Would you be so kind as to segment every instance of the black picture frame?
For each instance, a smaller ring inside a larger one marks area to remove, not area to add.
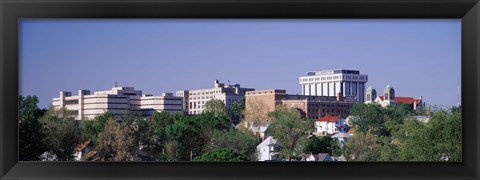
[[[479,131],[479,105],[480,19],[480,5],[478,0],[270,0],[157,0],[127,1],[62,0],[41,0],[37,1],[25,0],[0,0],[1,30],[0,89],[0,179],[7,179],[96,179],[100,178],[125,179],[278,179],[480,179],[479,154],[480,150]],[[462,144],[462,162],[338,162],[334,163],[278,162],[197,163],[187,162],[34,162],[18,162],[18,91],[19,79],[18,26],[19,18],[286,18],[290,19],[305,18],[462,18],[462,24],[462,62],[461,66],[462,88]]]

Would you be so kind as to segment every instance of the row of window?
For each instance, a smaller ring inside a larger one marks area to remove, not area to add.
[[[340,80],[342,77],[341,75],[337,75],[335,76],[320,77],[314,78],[309,78],[301,79],[300,82],[316,81],[323,80],[321,81],[328,80]],[[344,79],[361,80],[367,80],[367,77],[363,76],[355,76],[345,75],[347,76],[343,76],[343,80]]]
[[[205,96],[207,97],[204,96],[202,97],[192,97],[188,98],[191,100],[204,99],[213,99],[216,97],[214,96]]]
[[[322,113],[348,113],[348,110],[343,110],[327,109],[322,109]],[[319,109],[309,109],[308,112],[311,113],[318,113],[319,111]]]
[[[316,104],[312,104],[308,107],[331,107],[346,108],[350,108],[351,106],[352,105],[342,104],[320,104],[314,103]]]
[[[215,91],[209,91],[205,92],[189,93],[190,96],[195,95],[205,95],[217,93],[221,93],[221,91],[219,90]]]

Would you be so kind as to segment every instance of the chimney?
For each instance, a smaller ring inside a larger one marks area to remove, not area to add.
[[[415,110],[417,105],[416,101],[417,100],[413,99],[413,109]],[[420,99],[421,99],[421,98],[420,97]]]

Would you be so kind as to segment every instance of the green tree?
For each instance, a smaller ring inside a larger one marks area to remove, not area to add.
[[[208,101],[205,104],[204,112],[208,112],[216,114],[222,113],[226,113],[226,108],[225,103],[224,103],[220,100],[216,99],[212,99]]]
[[[230,104],[228,111],[229,116],[231,120],[234,124],[238,124],[240,121],[240,120],[244,118],[243,113],[245,109],[245,97],[243,97]]]
[[[171,160],[180,161],[186,161],[190,160],[190,153],[200,154],[203,153],[204,146],[209,142],[202,136],[202,129],[197,125],[196,118],[197,117],[187,116],[179,120],[170,126],[167,127],[166,132],[167,141],[170,142],[168,148],[174,148],[176,149],[171,149],[169,155]]]
[[[303,151],[306,153],[315,153],[313,154],[322,153],[328,153],[332,154],[332,148],[335,149],[339,149],[338,143],[332,138],[328,136],[323,136],[325,137],[317,138],[316,136],[312,136],[314,137],[309,138],[305,147]]]
[[[273,121],[268,130],[271,135],[279,141],[281,147],[280,152],[285,155],[290,162],[295,153],[295,148],[297,147],[297,143],[299,139],[305,136],[305,130],[309,129],[309,125],[314,124],[301,117],[300,113],[296,109],[283,107],[284,106],[277,106],[275,111],[269,114]]]
[[[165,127],[174,123],[176,117],[175,117],[169,113],[165,111],[161,111],[163,112],[154,112],[151,118],[151,124],[157,127]]]
[[[81,123],[82,130],[85,137],[87,139],[91,140],[93,144],[96,144],[96,137],[97,139],[99,133],[103,131],[106,123],[108,120],[114,118],[112,113],[106,112],[102,114],[97,116],[92,120],[88,119],[89,120],[82,120]]]
[[[65,108],[57,109],[51,107],[46,113],[40,120],[44,125],[45,136],[43,142],[47,147],[47,151],[50,157],[47,159],[58,161],[70,161],[74,160],[75,146],[81,142],[85,141],[81,128],[78,122],[74,118],[74,113],[70,111]],[[51,157],[57,157],[52,159]]]
[[[403,125],[399,129],[394,136],[398,142],[398,155],[400,160],[415,161],[461,161],[461,111],[457,111],[453,108],[448,110],[444,109],[437,109],[432,112],[432,116],[428,122],[420,122],[414,119],[407,119]]]
[[[223,131],[215,130],[212,137],[211,141],[211,145],[210,149],[219,148],[228,148],[233,149],[237,152],[243,155],[247,158],[252,161],[256,159],[255,152],[256,154],[256,147],[259,142],[257,137],[253,134],[249,132],[245,132],[235,129],[229,130]]]
[[[434,154],[435,160],[446,161],[444,160],[453,161],[461,161],[461,157],[462,128],[461,124],[462,120],[461,109],[453,107],[448,110],[442,110],[434,113],[431,119],[428,123],[429,127],[429,133],[434,145]]]
[[[232,149],[228,148],[215,148],[217,149],[213,149],[199,156],[195,157],[194,161],[246,161],[247,159],[245,156],[239,153]]]
[[[373,134],[369,133],[371,132],[363,133],[359,132],[349,139],[348,143],[345,144],[342,150],[343,155],[347,158],[348,161],[375,161],[379,160],[380,156],[380,148],[381,148],[379,144],[377,144],[376,140]]]
[[[232,125],[226,113],[221,113],[205,112],[197,116],[184,116],[176,121],[171,125],[166,127],[165,133],[166,141],[172,145],[168,148],[177,148],[175,154],[176,156],[173,160],[187,161],[190,160],[190,153],[197,155],[201,154],[207,151],[210,146],[209,145],[213,136],[213,132],[216,130],[224,131],[232,129]],[[167,156],[171,156],[171,154]]]
[[[26,96],[28,97],[19,96],[19,161],[36,161],[40,160],[40,156],[45,152],[47,147],[44,144],[42,139],[45,135],[42,124],[38,121],[41,116],[43,116],[44,112],[43,110],[39,109],[37,105],[39,101],[36,96]]]
[[[377,104],[373,104],[355,103],[349,111],[351,116],[352,116],[352,122],[353,126],[357,129],[358,132],[366,133],[367,131],[376,132],[383,130],[385,109],[381,107],[381,106]]]

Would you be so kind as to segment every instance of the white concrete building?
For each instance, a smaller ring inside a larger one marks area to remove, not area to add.
[[[335,70],[327,70],[312,72],[307,72],[307,76],[303,76],[299,78],[299,82],[302,88],[302,95],[319,96],[335,96],[338,94],[343,97],[352,96],[359,102],[364,102],[365,88],[365,83],[368,82],[368,76],[359,73],[361,72],[357,70],[351,70],[337,69]]]
[[[276,152],[278,152],[279,145],[277,142],[279,141],[271,136],[269,136],[257,146],[257,160],[259,161],[263,161],[274,160],[273,156],[274,156]]]
[[[245,91],[253,91],[256,89],[250,88],[241,88],[240,84],[236,84],[232,85],[221,83],[217,80],[214,81],[214,87],[209,89],[187,90],[180,90],[176,92],[176,96],[183,97],[183,101],[185,104],[184,110],[190,114],[201,114],[205,107],[205,103],[210,100],[214,99],[221,100],[225,104],[227,108],[233,103],[241,98],[245,96]]]
[[[161,96],[146,95],[142,95],[142,91],[136,90],[132,87],[114,87],[110,90],[102,91],[97,91],[91,94],[89,90],[79,90],[77,96],[72,96],[72,92],[60,92],[60,97],[54,98],[52,100],[53,107],[58,108],[64,107],[69,110],[76,112],[77,116],[74,118],[78,120],[88,119],[92,119],[101,114],[108,112],[113,114],[116,119],[121,119],[124,114],[131,113],[138,113],[144,116],[151,116],[155,112],[167,111],[172,113],[177,112],[183,112],[182,110],[183,106],[182,97],[176,97],[171,93],[165,93]]]

